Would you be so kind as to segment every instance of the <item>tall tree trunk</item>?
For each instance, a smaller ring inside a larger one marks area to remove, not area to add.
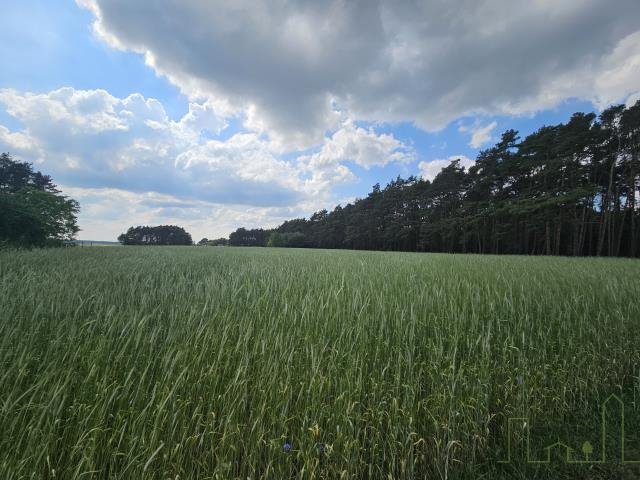
[[[559,219],[556,226],[555,239],[555,255],[560,255],[561,239],[561,233],[562,219]]]
[[[637,240],[636,223],[636,192],[636,178],[635,167],[637,159],[637,153],[635,149],[632,152],[632,169],[630,179],[629,191],[631,192],[630,199],[630,205],[629,207],[631,216],[630,221],[630,243],[629,254],[632,258],[636,256],[638,238]]]
[[[621,213],[621,219],[616,242],[614,254],[616,256],[620,256],[620,252],[622,240],[623,236],[625,232],[625,222],[628,208],[629,204],[629,198],[627,197],[624,208]]]
[[[621,143],[621,138],[618,134],[618,145],[612,160],[609,175],[608,189],[606,195],[606,202],[604,210],[604,215],[598,242],[598,249],[597,253],[600,257],[604,246],[604,242],[607,232],[610,232],[610,208],[612,199],[613,179],[616,164],[617,164]],[[609,235],[609,248],[611,244],[611,239]]]
[[[580,228],[580,232],[578,242],[578,247],[576,251],[576,255],[580,255],[583,254],[584,245],[584,241],[587,227],[586,224],[586,214],[587,208],[585,204],[582,211],[582,216]]]
[[[550,255],[551,253],[551,248],[550,227],[548,219],[545,224],[545,250],[544,250],[546,255]]]

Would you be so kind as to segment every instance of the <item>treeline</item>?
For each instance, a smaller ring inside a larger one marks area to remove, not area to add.
[[[383,188],[376,184],[367,197],[331,211],[321,210],[308,218],[289,220],[273,230],[248,230],[241,228],[229,235],[229,245],[239,245],[476,253],[550,255],[639,256],[640,220],[638,205],[640,198],[640,101],[631,107],[613,106],[599,115],[575,113],[566,124],[544,127],[521,140],[515,130],[507,130],[496,145],[479,153],[474,165],[466,172],[456,160],[446,167],[431,181],[414,177],[398,178]]]
[[[78,232],[77,217],[79,210],[78,202],[63,195],[54,183],[51,177],[33,169],[30,163],[16,160],[7,153],[1,153],[0,158],[0,247],[48,247],[69,244]]]
[[[230,243],[228,239],[223,237],[215,239],[209,239],[205,237],[200,240],[197,244],[199,246],[226,246]]]
[[[118,241],[124,245],[193,245],[192,236],[181,227],[172,225],[161,225],[159,226],[143,226],[131,227],[124,233],[118,236]]]

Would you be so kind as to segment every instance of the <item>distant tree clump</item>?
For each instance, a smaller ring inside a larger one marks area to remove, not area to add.
[[[227,246],[229,243],[228,239],[223,237],[220,238],[211,240],[210,239],[209,244],[211,246]]]
[[[515,130],[507,130],[496,145],[480,152],[473,166],[466,170],[455,159],[432,180],[412,176],[406,179],[398,178],[383,188],[376,184],[367,197],[331,211],[321,210],[310,217],[290,220],[272,230],[251,230],[239,229],[230,236],[231,245],[265,245],[287,247],[333,248],[470,253],[593,256],[623,256],[636,257],[640,255],[640,101],[631,107],[613,106],[599,114],[575,113],[566,124],[543,127],[521,140]]]
[[[234,246],[266,246],[270,232],[269,230],[257,229],[248,230],[244,228],[240,228],[230,234],[229,239],[229,245]]]
[[[282,233],[277,231],[275,231],[269,234],[267,245],[269,247],[291,247],[298,248],[307,246],[306,239],[305,235],[300,232],[286,232]]]
[[[118,241],[124,245],[193,245],[192,236],[181,227],[172,225],[162,225],[160,226],[144,226],[130,227],[127,232],[122,234],[118,237]]]
[[[77,224],[78,202],[61,194],[49,176],[34,170],[31,164],[14,160],[8,153],[1,153],[0,158],[0,246],[27,247],[59,246],[71,241],[79,230]]]
[[[199,246],[227,246],[228,244],[228,240],[229,239],[221,237],[223,238],[214,239],[210,240],[205,237],[200,240],[197,244]]]

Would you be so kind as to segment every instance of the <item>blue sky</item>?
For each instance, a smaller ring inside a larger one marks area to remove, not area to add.
[[[60,0],[23,0],[3,5],[3,27],[0,31],[0,57],[4,61],[0,79],[4,86],[32,92],[47,92],[61,87],[72,86],[77,89],[105,89],[115,96],[125,97],[131,93],[139,92],[151,97],[160,99],[168,113],[173,117],[178,118],[187,112],[188,100],[178,89],[145,65],[142,55],[121,51],[111,48],[97,38],[92,31],[93,15],[88,11],[81,8],[72,1]]]
[[[519,130],[523,136],[546,124],[563,123],[575,111],[597,111],[611,104],[637,98],[640,87],[640,8],[630,1],[625,18],[608,13],[596,2],[571,0],[560,6],[542,1],[517,9],[497,0],[470,3],[465,11],[428,1],[420,12],[407,2],[314,2],[207,2],[196,0],[177,2],[79,0],[71,1],[24,0],[3,5],[3,28],[0,33],[0,148],[52,175],[67,194],[81,201],[80,239],[111,240],[133,224],[176,223],[185,226],[195,238],[223,236],[238,227],[269,226],[366,195],[374,183],[384,184],[397,176],[420,175],[430,178],[452,158],[461,157],[468,167],[480,149],[490,147],[508,127]],[[501,7],[501,21],[492,26],[494,8]]]

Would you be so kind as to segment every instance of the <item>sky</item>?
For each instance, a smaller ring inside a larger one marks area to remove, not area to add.
[[[524,136],[543,126],[566,122],[574,111],[598,112],[612,104],[633,102],[640,98],[640,3],[636,0],[533,0],[525,2],[506,0],[135,0],[0,0],[3,19],[0,40],[0,149],[52,176],[65,194],[81,202],[79,239],[112,240],[133,225],[180,224],[196,239],[226,236],[238,227],[269,227],[366,196],[374,184],[412,175],[431,179],[453,158],[468,168],[481,150],[498,141],[502,132],[513,127]]]

